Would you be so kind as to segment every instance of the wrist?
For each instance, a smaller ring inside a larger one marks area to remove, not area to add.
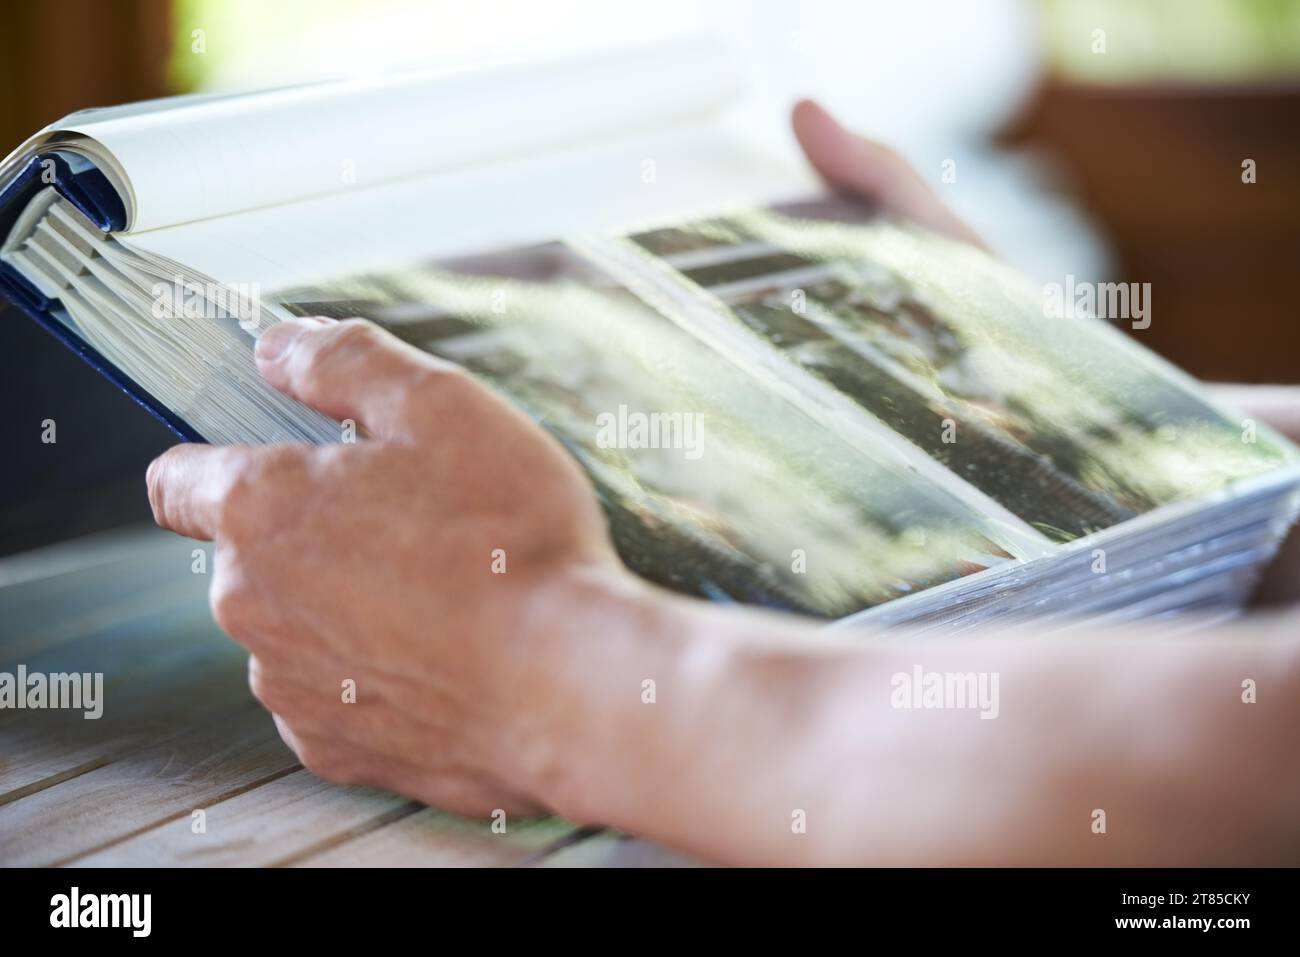
[[[513,777],[532,799],[571,820],[587,823],[617,824],[629,819],[626,804],[645,795],[635,775],[640,768],[660,766],[681,740],[680,726],[686,718],[684,704],[701,700],[701,696],[683,692],[687,682],[697,685],[722,668],[716,661],[701,661],[701,636],[694,620],[708,606],[670,594],[644,582],[619,566],[577,567],[548,587],[535,603],[528,634],[529,662],[540,693],[524,719]],[[717,641],[705,643],[717,649],[702,657],[714,660],[727,645]],[[671,689],[674,707],[667,711],[660,702],[660,695]]]

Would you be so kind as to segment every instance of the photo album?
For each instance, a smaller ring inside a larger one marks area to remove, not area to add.
[[[74,113],[37,134],[0,164],[0,294],[51,331],[185,439],[217,443],[340,442],[356,433],[268,387],[252,361],[256,337],[287,316],[366,317],[414,346],[461,365],[528,413],[578,460],[591,478],[622,560],[644,578],[686,594],[810,614],[846,626],[952,634],[992,621],[1032,620],[1036,630],[1159,616],[1179,628],[1236,613],[1300,506],[1300,451],[1266,427],[1214,403],[1199,384],[1100,318],[1050,315],[1042,288],[987,254],[830,194],[806,169],[752,137],[744,76],[715,44],[702,39],[571,61],[318,84],[235,95],[200,95]]]

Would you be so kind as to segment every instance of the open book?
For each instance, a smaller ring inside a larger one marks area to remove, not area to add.
[[[348,441],[355,431],[268,388],[252,363],[254,338],[290,315],[370,318],[412,344],[464,365],[523,408],[565,445],[591,476],[622,558],[636,573],[683,592],[845,620],[956,630],[998,618],[1134,617],[1236,609],[1296,513],[1300,465],[1296,448],[1264,427],[1212,405],[1196,383],[1098,319],[1047,317],[1042,292],[984,253],[882,218],[821,192],[806,172],[756,149],[737,120],[743,85],[718,50],[703,40],[597,58],[452,75],[417,75],[218,97],[190,97],[74,114],[34,136],[0,166],[0,289],[185,437],[215,442]]]

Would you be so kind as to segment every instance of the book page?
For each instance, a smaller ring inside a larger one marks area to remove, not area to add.
[[[161,266],[160,276],[177,272],[231,284],[255,284],[266,290],[481,250],[489,250],[574,235],[611,232],[636,224],[700,216],[721,209],[808,195],[820,187],[811,172],[755,148],[743,134],[726,123],[705,120],[477,167],[425,175],[381,186],[114,238],[120,245]]]
[[[94,160],[126,194],[129,232],[134,233],[317,197],[343,195],[398,180],[590,143],[645,129],[663,129],[711,115],[737,98],[743,84],[725,49],[716,40],[694,39],[555,62],[505,66],[475,71],[409,73],[376,79],[314,84],[242,95],[161,100],[155,107],[83,112],[44,132],[35,142],[78,138],[73,148]]]

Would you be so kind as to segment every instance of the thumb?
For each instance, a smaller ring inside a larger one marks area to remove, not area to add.
[[[820,105],[810,100],[802,100],[794,108],[791,119],[794,133],[811,164],[833,188],[854,195],[879,208],[881,212],[910,220],[932,231],[961,241],[984,246],[978,236],[943,204],[921,177],[901,155],[888,147],[849,132]]]

